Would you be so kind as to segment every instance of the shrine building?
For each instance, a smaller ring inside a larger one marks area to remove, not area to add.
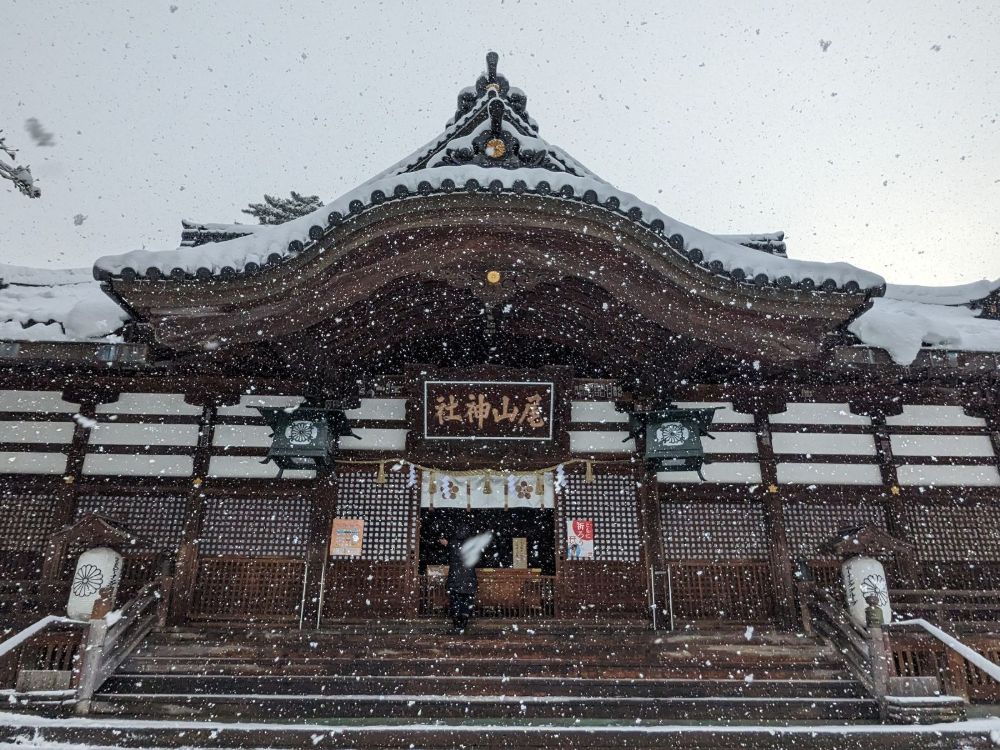
[[[844,529],[865,529],[899,544],[882,556],[888,593],[902,608],[920,599],[913,591],[1000,591],[1000,282],[941,288],[898,286],[850,264],[802,261],[780,231],[719,235],[686,225],[604,180],[541,136],[524,93],[510,84],[491,54],[486,72],[462,92],[443,133],[371,180],[309,214],[280,225],[185,223],[178,248],[103,256],[84,272],[0,267],[0,620],[34,591],[33,614],[63,611],[80,554],[93,546],[112,546],[123,555],[117,601],[124,602],[157,576],[171,577],[167,624],[208,629],[233,624],[309,630],[364,620],[444,620],[446,555],[437,540],[463,522],[495,535],[479,564],[478,618],[715,628],[737,625],[801,631],[800,583],[839,584],[841,560],[827,543]]]

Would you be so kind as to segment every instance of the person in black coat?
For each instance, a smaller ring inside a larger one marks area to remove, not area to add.
[[[449,571],[446,582],[446,589],[449,595],[449,614],[455,631],[464,632],[474,608],[475,596],[478,584],[475,566],[466,567],[460,547],[474,534],[468,525],[463,523],[458,526],[447,539],[443,537],[438,542],[448,547]]]

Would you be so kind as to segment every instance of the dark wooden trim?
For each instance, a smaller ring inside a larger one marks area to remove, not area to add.
[[[320,615],[323,599],[323,577],[327,567],[330,538],[333,520],[336,516],[337,500],[337,485],[333,474],[326,474],[320,480],[311,494],[312,502],[312,512],[310,522],[310,536],[307,554],[305,595],[303,605],[303,627],[309,629],[315,627]]]

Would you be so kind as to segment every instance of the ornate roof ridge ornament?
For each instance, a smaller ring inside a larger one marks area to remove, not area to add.
[[[469,129],[465,127],[457,128],[452,138],[445,142],[436,159],[432,158],[430,166],[460,166],[472,164],[482,167],[499,167],[508,169],[541,168],[555,172],[567,172],[579,176],[577,172],[557,158],[545,142],[535,138],[538,129],[525,110],[527,99],[523,92],[511,88],[506,78],[497,73],[498,55],[492,51],[487,54],[487,74],[478,78],[474,95],[471,89],[466,89],[459,95],[459,108],[454,122],[471,113],[485,101],[485,112],[471,120],[473,132],[481,116],[486,126],[473,136],[469,143]],[[522,140],[534,141],[537,145],[533,148],[525,148]],[[504,127],[505,121],[510,123],[510,129]]]

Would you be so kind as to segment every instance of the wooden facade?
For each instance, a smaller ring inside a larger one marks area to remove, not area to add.
[[[835,584],[839,561],[822,553],[823,544],[844,525],[872,525],[911,545],[914,552],[886,562],[894,589],[1000,590],[1000,355],[927,349],[908,367],[852,337],[847,327],[886,290],[878,277],[859,271],[850,279],[814,263],[796,267],[767,243],[727,244],[722,250],[745,253],[743,267],[710,252],[718,238],[673,223],[617,192],[554,147],[538,153],[525,99],[495,72],[495,61],[436,146],[307,220],[299,219],[270,246],[248,230],[188,232],[186,251],[99,261],[94,275],[129,315],[119,342],[11,342],[0,355],[0,578],[23,592],[65,581],[82,546],[54,544],[59,533],[92,514],[114,520],[137,539],[125,550],[124,596],[165,572],[174,582],[168,615],[175,624],[255,623],[307,629],[350,620],[440,616],[443,595],[420,546],[423,474],[560,475],[549,515],[539,515],[553,559],[529,573],[486,572],[480,615],[646,621],[654,614],[673,623],[772,623],[783,628],[799,627],[798,580]],[[419,418],[428,408],[420,385],[434,378],[552,383],[551,433],[539,442],[421,439]],[[341,437],[337,464],[315,472],[285,471],[265,462],[271,438],[257,406],[291,408],[303,402],[343,411],[359,440]],[[702,482],[693,472],[654,472],[643,460],[644,444],[629,432],[629,415],[670,405],[718,408]],[[335,558],[327,550],[334,519],[364,520],[361,555]],[[594,559],[567,559],[566,521],[594,521]],[[753,271],[764,253],[769,271]]]

